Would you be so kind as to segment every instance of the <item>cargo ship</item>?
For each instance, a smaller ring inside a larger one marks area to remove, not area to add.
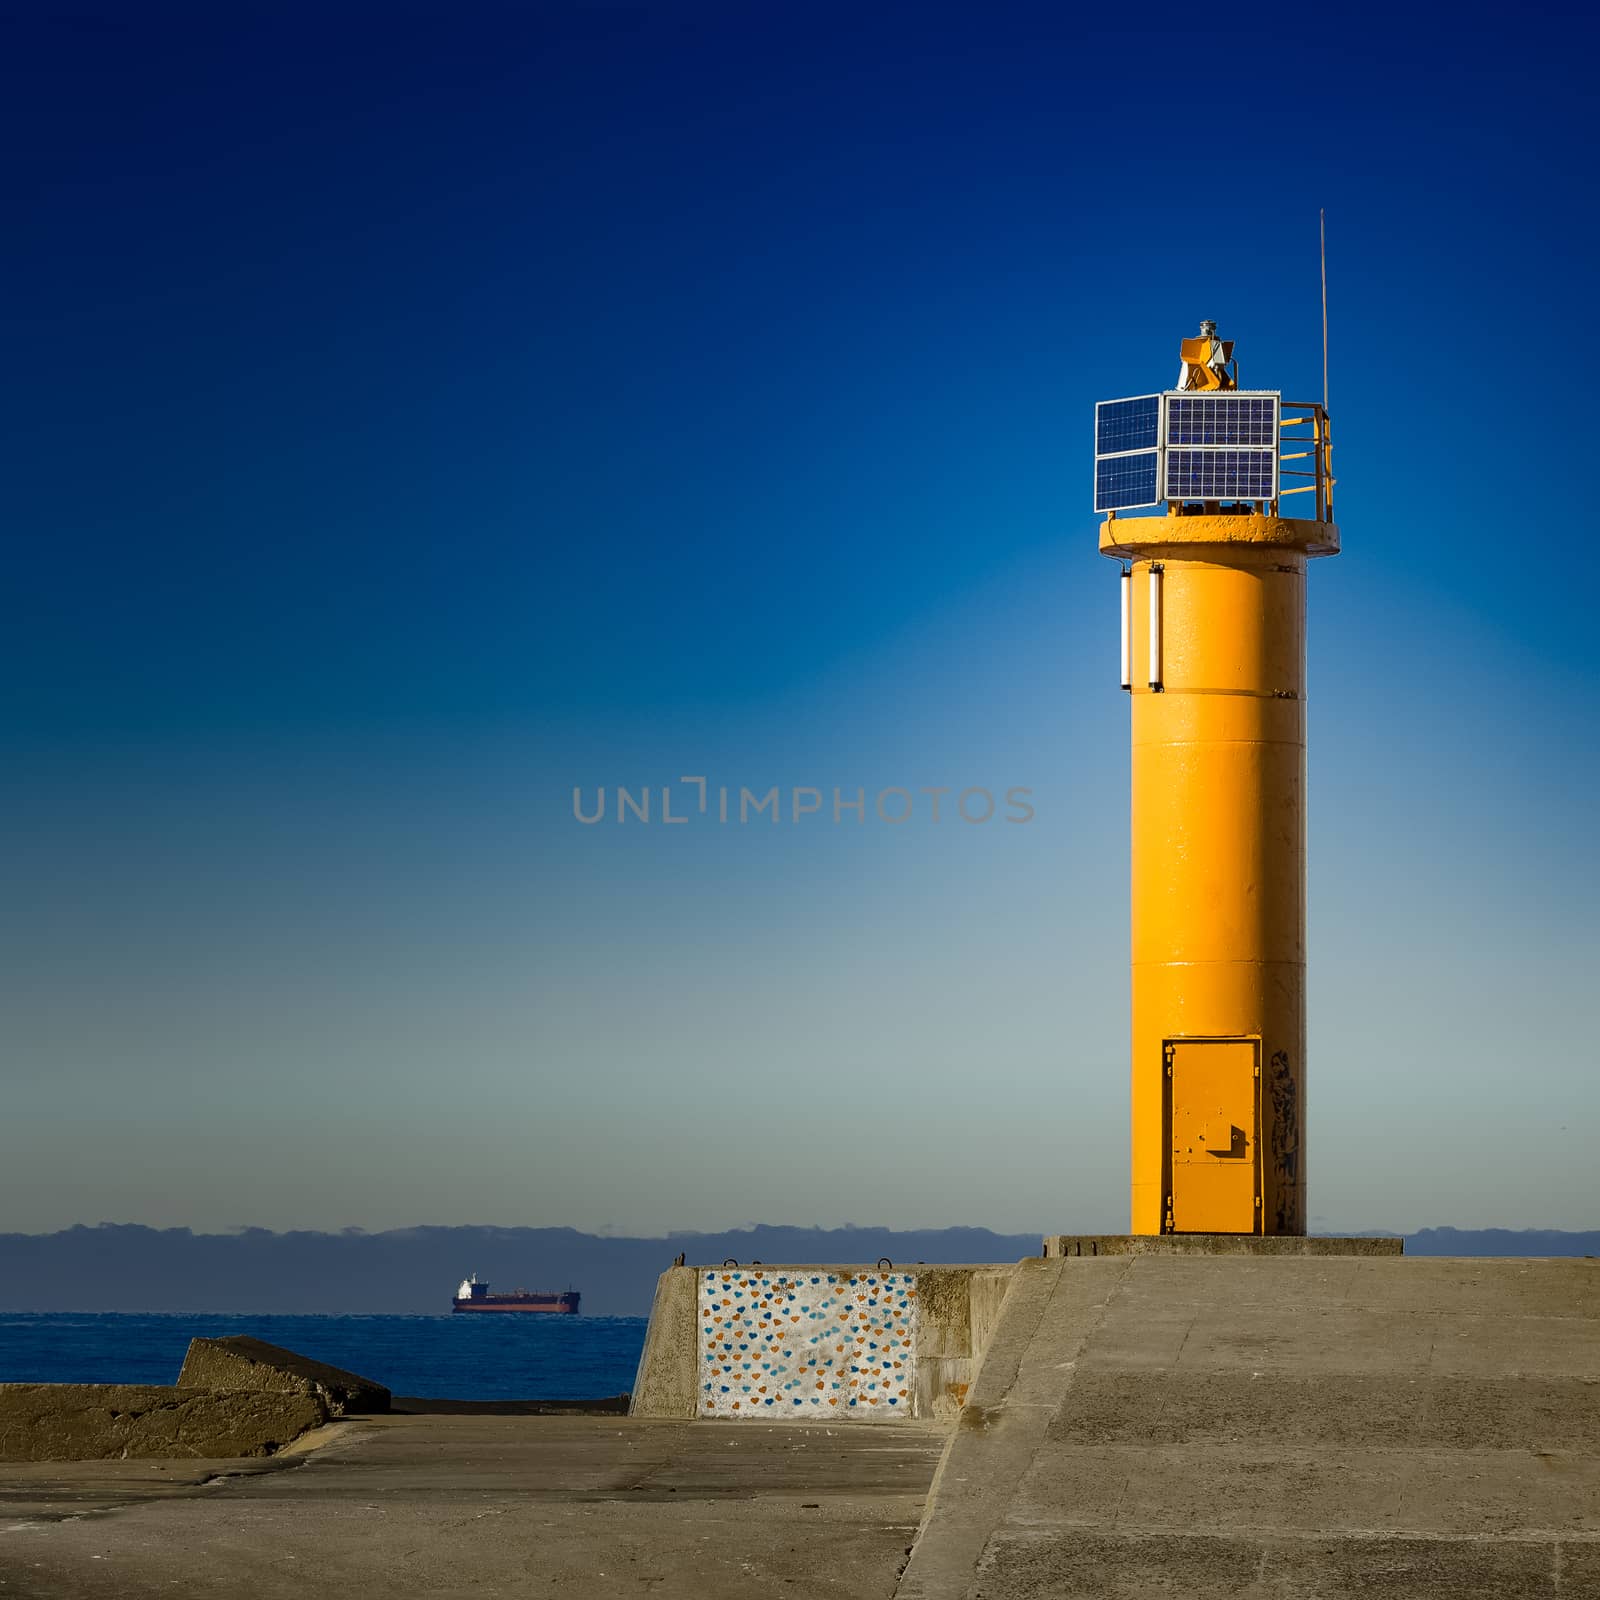
[[[575,1316],[579,1311],[580,1293],[572,1289],[562,1292],[535,1292],[520,1288],[505,1294],[491,1294],[489,1284],[473,1274],[461,1282],[453,1304],[453,1313],[527,1312]]]

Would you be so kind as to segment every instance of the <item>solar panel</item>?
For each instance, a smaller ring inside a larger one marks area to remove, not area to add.
[[[1160,395],[1149,395],[1130,399],[1101,402],[1096,406],[1096,456],[1102,456],[1134,451],[1155,449],[1159,443]]]
[[[1157,468],[1158,454],[1153,450],[1097,459],[1095,474],[1095,511],[1128,509],[1153,505],[1158,502]]]
[[[1171,392],[1165,397],[1163,498],[1170,500],[1268,500],[1276,498],[1280,395],[1275,392],[1233,392],[1203,395]]]
[[[1166,453],[1165,498],[1175,500],[1270,500],[1276,496],[1276,453],[1275,449],[1169,448]]]
[[[1130,509],[1157,505],[1159,498],[1159,463],[1162,397],[1157,394],[1097,403],[1095,426],[1095,486],[1094,509],[1098,512]]]
[[[1167,404],[1167,429],[1165,443],[1172,446],[1241,446],[1276,447],[1278,432],[1278,398],[1275,394],[1261,395],[1232,393],[1206,396],[1170,395]]]
[[[1205,394],[1170,392],[1102,402],[1096,405],[1094,509],[1100,513],[1157,506],[1163,501],[1272,501],[1278,496],[1279,393],[1268,391],[1233,391]]]

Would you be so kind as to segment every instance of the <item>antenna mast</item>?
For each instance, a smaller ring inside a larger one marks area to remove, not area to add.
[[[1327,303],[1326,252],[1325,209],[1319,209],[1319,230],[1321,261],[1322,331],[1323,361],[1323,408],[1325,414],[1328,410],[1328,336]]]

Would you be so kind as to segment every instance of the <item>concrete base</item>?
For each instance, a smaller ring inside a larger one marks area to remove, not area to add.
[[[1382,1596],[1547,1597],[1600,1594],[1600,1275],[1592,1260],[1469,1260],[1150,1249],[1024,1262],[936,1481],[929,1511],[898,1593],[900,1600],[1019,1600],[1224,1594],[1262,1600],[1375,1600]]]
[[[1226,1234],[1112,1235],[1062,1235],[1045,1236],[1043,1254],[1047,1258],[1142,1255],[1352,1256],[1378,1257],[1403,1255],[1403,1239],[1398,1237],[1260,1236]]]

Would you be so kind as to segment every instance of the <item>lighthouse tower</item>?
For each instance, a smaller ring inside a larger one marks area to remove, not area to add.
[[[1303,1235],[1306,1225],[1305,859],[1306,807],[1305,582],[1309,558],[1338,553],[1326,406],[1239,387],[1231,344],[1203,322],[1199,338],[1182,340],[1177,388],[1096,405],[1094,507],[1102,515],[1099,550],[1122,563],[1121,687],[1130,695],[1132,734],[1131,855],[1132,1233]]]

